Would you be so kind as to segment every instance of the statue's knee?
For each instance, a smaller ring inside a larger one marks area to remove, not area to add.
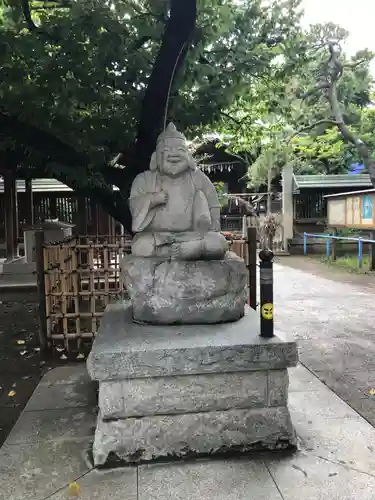
[[[155,253],[155,249],[154,238],[147,235],[142,235],[142,237],[135,238],[132,243],[132,254],[139,257],[152,257]]]
[[[223,235],[219,233],[211,232],[206,235],[204,239],[205,247],[205,252],[208,257],[215,258],[222,258],[228,249],[228,243]]]

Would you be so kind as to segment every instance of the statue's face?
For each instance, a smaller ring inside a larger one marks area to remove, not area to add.
[[[190,159],[187,147],[186,146],[185,141],[173,138],[174,139],[166,139],[160,142],[158,146],[159,152],[159,163],[160,171],[165,174],[174,177],[178,176],[189,169],[190,163]]]

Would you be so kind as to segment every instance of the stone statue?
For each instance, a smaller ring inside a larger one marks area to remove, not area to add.
[[[136,235],[133,240],[132,255],[140,257],[164,257],[180,260],[209,260],[222,259],[228,249],[227,241],[220,232],[220,206],[215,188],[206,175],[198,169],[187,147],[185,138],[172,123],[158,138],[155,152],[153,153],[149,170],[137,176],[132,186],[129,202],[133,220],[133,230]]]
[[[121,265],[125,284],[131,300],[133,321],[152,324],[203,324],[236,321],[244,315],[246,296],[247,273],[244,261],[228,250],[228,243],[220,231],[220,208],[216,191],[208,177],[198,169],[187,147],[185,138],[172,123],[157,139],[156,150],[152,157],[149,171],[139,174],[133,182],[129,202],[133,220],[133,230],[135,234],[132,244],[132,254],[124,257]]]

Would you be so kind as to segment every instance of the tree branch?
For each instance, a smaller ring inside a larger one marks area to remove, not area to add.
[[[12,150],[3,158],[17,158],[17,164],[27,164],[20,167],[20,171],[31,171],[34,176],[51,177],[51,165],[57,166],[53,170],[53,176],[76,191],[88,197],[97,199],[110,214],[125,225],[129,231],[131,224],[131,220],[126,198],[120,194],[114,196],[112,189],[113,184],[119,187],[125,185],[129,187],[134,177],[130,169],[117,167],[105,164],[97,167],[90,174],[90,162],[87,154],[76,150],[50,133],[28,124],[24,123],[17,118],[0,112],[0,135],[14,140],[16,144],[22,146],[13,154]],[[81,177],[86,180],[82,185],[71,179]],[[67,169],[73,173],[66,175]],[[36,151],[38,156],[33,155],[32,151]],[[25,146],[29,151],[21,150]],[[30,165],[37,165],[30,170]],[[93,179],[96,175],[100,179]],[[77,172],[81,170],[81,175]]]
[[[293,135],[288,142],[290,142],[295,136],[300,134],[305,131],[311,130],[320,124],[328,124],[335,125],[339,130],[344,140],[351,143],[356,147],[357,151],[367,166],[373,186],[375,187],[375,162],[367,145],[346,125],[337,94],[337,83],[342,76],[344,68],[354,68],[366,61],[360,60],[353,64],[343,65],[340,60],[341,50],[339,46],[333,42],[328,42],[328,48],[330,55],[328,62],[325,65],[325,76],[326,80],[322,82],[324,85],[315,89],[323,88],[327,90],[327,96],[328,100],[334,120],[328,119],[321,120],[304,128]]]
[[[323,90],[329,88],[329,83],[324,81],[325,82],[321,81],[323,82],[320,82],[312,89],[308,91],[301,96],[301,99],[304,100],[313,95],[314,95],[321,90]]]
[[[342,111],[341,110],[337,94],[336,82],[333,82],[331,87],[328,92],[328,99],[334,116],[337,121],[336,124],[343,138],[355,146],[359,154],[368,168],[369,174],[373,185],[375,188],[375,162],[367,145],[354,133],[350,129],[345,123]]]
[[[229,114],[222,111],[220,111],[220,115],[221,115],[231,120],[235,123],[240,126],[242,122],[240,122],[242,121],[235,118]]]
[[[36,127],[23,122],[16,117],[0,111],[0,136],[10,137],[19,143],[42,152],[46,156],[57,161],[62,161],[65,165],[80,167],[88,162],[87,154],[79,152],[50,133],[42,130]]]
[[[305,132],[310,131],[320,125],[326,124],[329,125],[337,126],[340,124],[336,121],[331,119],[323,119],[315,122],[304,127],[298,131],[293,134],[293,135],[289,137],[288,142],[288,143],[294,138],[299,135],[300,135]]]
[[[343,69],[352,69],[352,70],[356,68],[362,64],[366,63],[367,61],[367,59],[362,59],[352,63],[350,63],[342,65]]]
[[[29,0],[21,0],[21,6],[27,27],[29,31],[34,32],[45,37],[46,37],[52,41],[57,41],[53,39],[53,38],[49,33],[37,26],[35,24],[32,18]]]

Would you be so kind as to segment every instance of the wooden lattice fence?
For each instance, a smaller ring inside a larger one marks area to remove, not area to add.
[[[70,359],[87,356],[98,330],[100,320],[107,305],[111,302],[124,299],[125,293],[120,271],[120,262],[123,255],[130,253],[131,241],[125,237],[117,236],[75,236],[62,242],[43,244],[37,252],[41,256],[38,275],[40,300],[42,301],[41,314],[41,344],[59,352],[60,356],[65,355]],[[245,240],[234,240],[230,249],[247,261],[247,246]]]
[[[45,309],[44,313],[46,344],[50,347],[62,350],[70,357],[76,357],[80,355],[86,355],[98,330],[100,318],[109,302],[123,298],[124,294],[123,285],[120,272],[120,261],[122,256],[130,251],[130,241],[120,236],[107,236],[87,237],[77,236],[70,239],[57,243],[43,245],[43,264]]]

